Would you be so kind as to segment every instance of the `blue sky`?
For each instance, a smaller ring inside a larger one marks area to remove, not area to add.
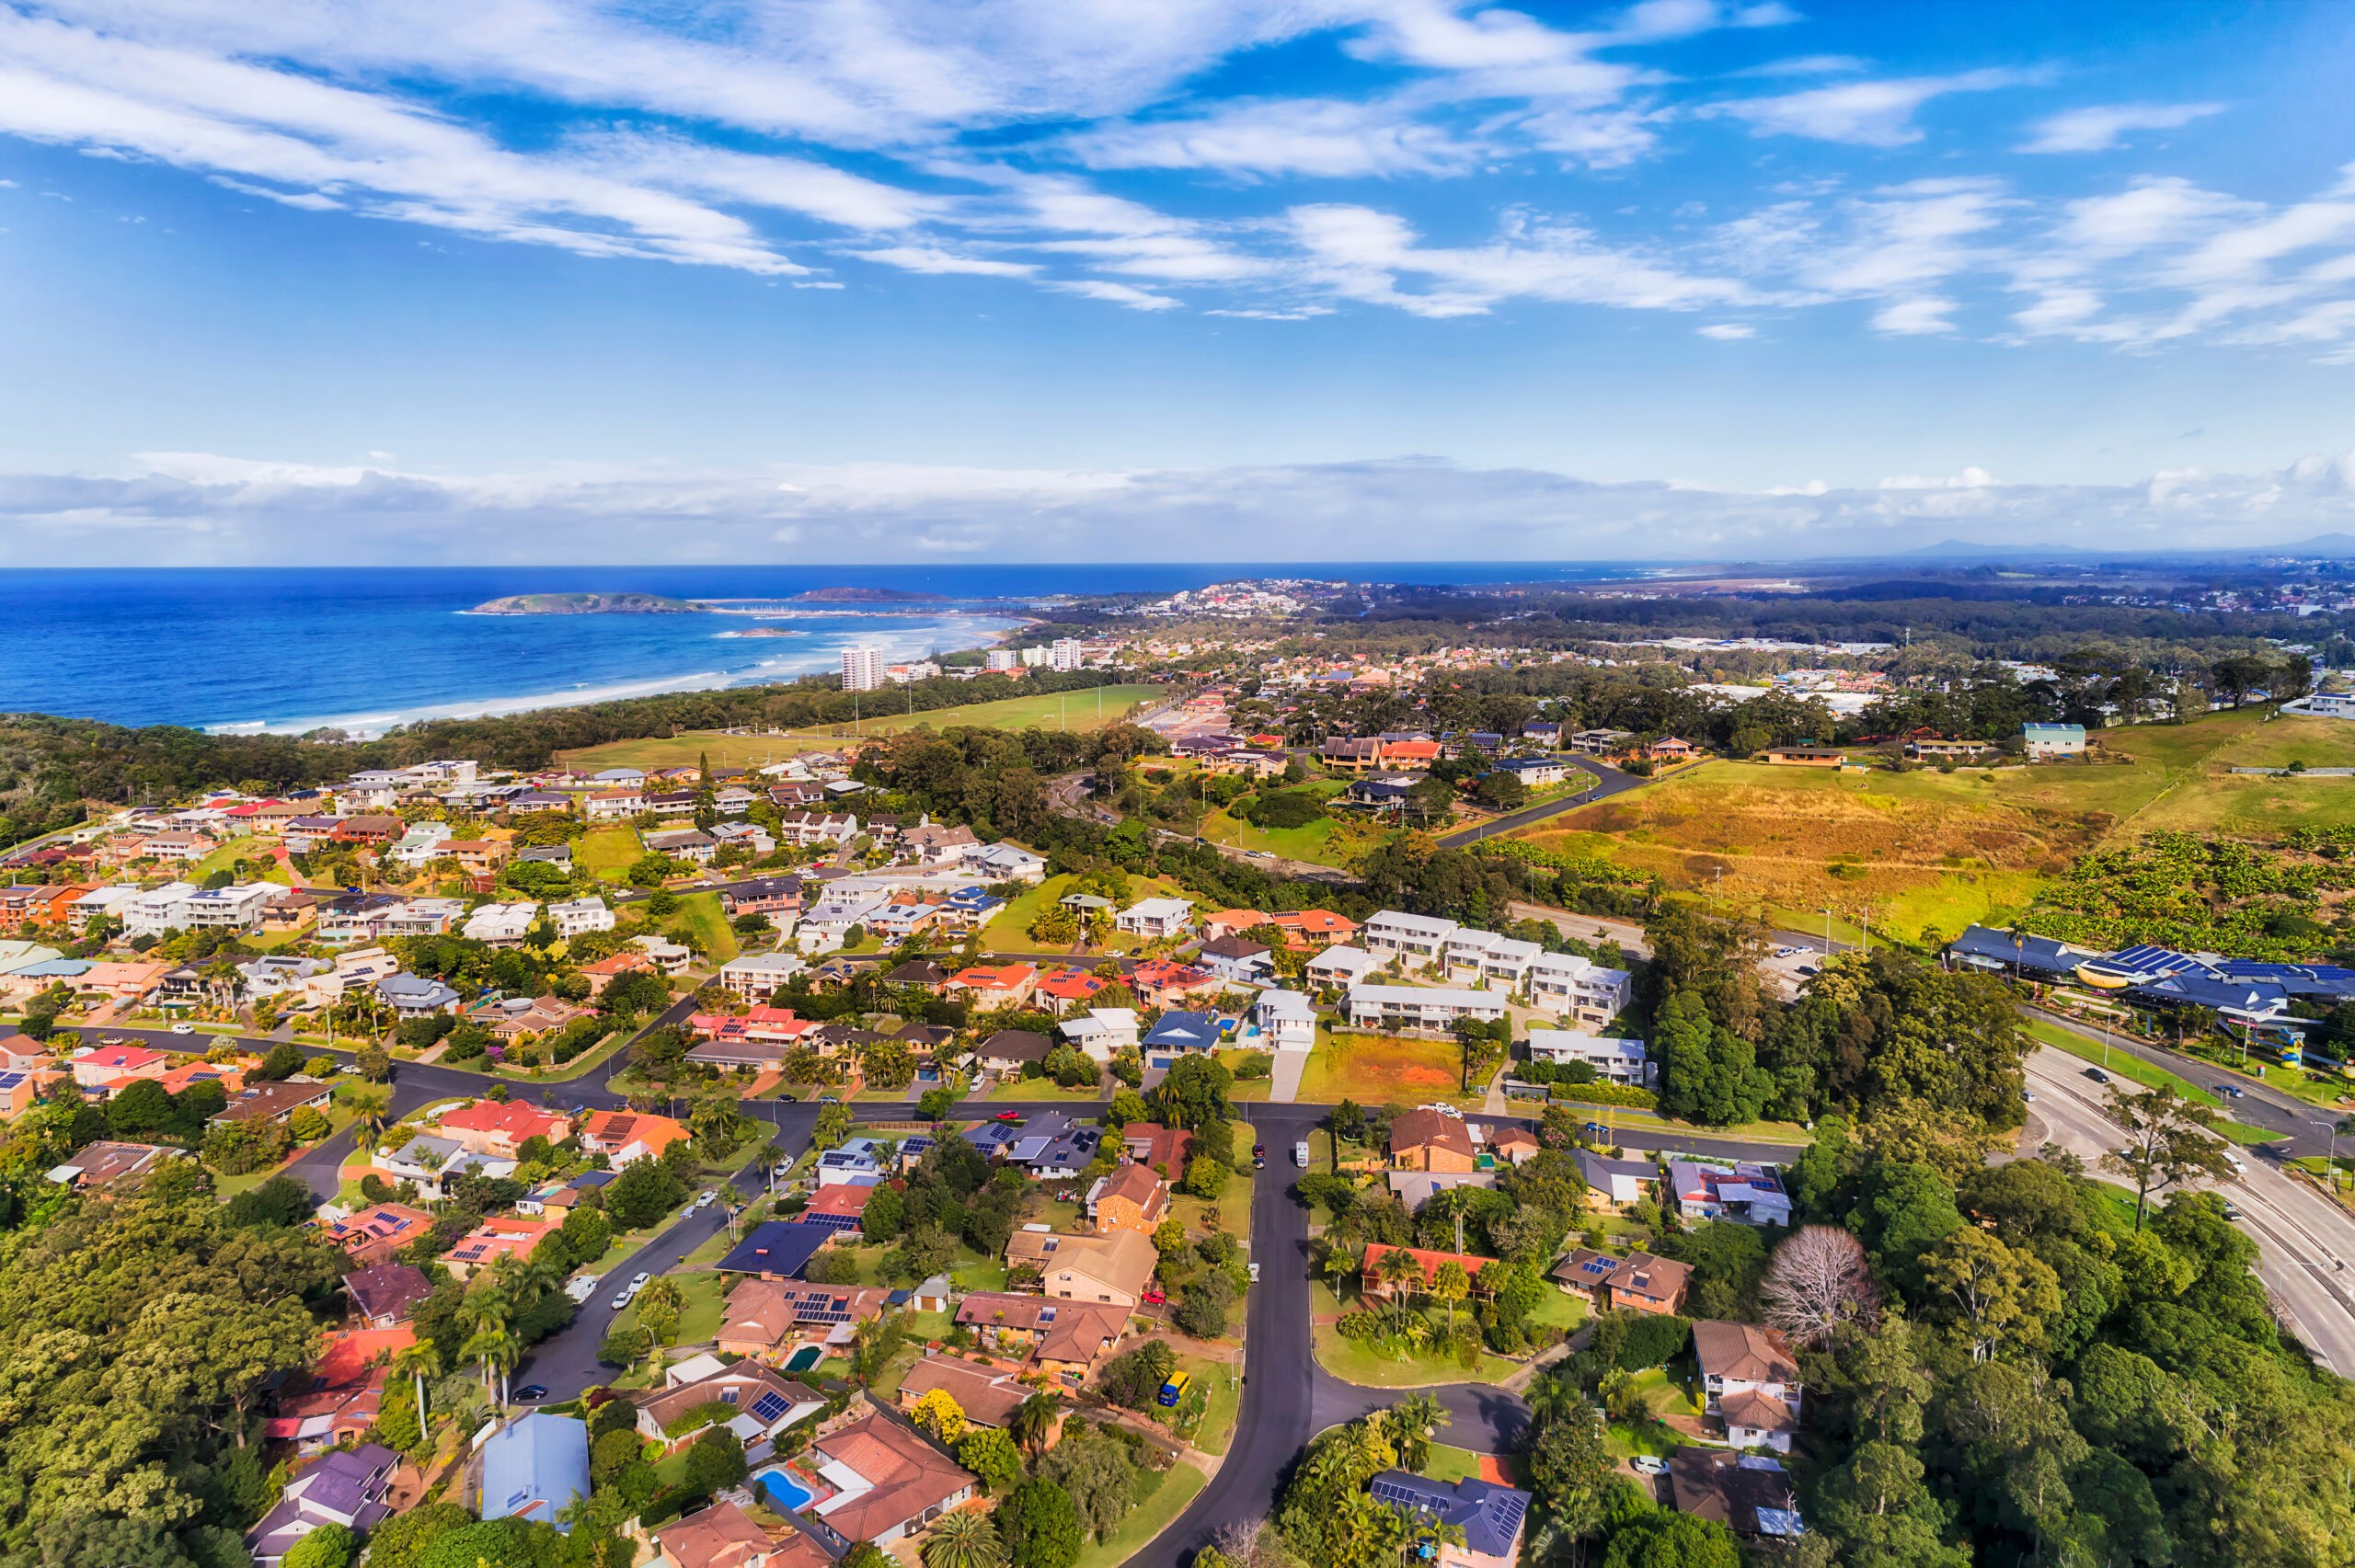
[[[796,0],[694,7],[483,0],[0,0],[0,562],[1770,557],[1909,549],[1943,539],[2135,547],[2277,542],[2355,525],[2355,147],[2347,7],[1662,1],[1600,7],[1380,0]]]

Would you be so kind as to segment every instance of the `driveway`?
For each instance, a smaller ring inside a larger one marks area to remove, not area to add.
[[[1596,786],[1580,794],[1522,808],[1440,835],[1437,841],[1447,847],[1461,847],[1495,836],[1518,830],[1650,783],[1648,778],[1628,773],[1588,757],[1571,757],[1565,761],[1594,776]]]

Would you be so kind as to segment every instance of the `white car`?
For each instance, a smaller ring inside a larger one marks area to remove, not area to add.
[[[1250,1282],[1255,1284],[1258,1282],[1260,1277],[1260,1265],[1255,1261],[1247,1264],[1247,1272]]]
[[[1293,1150],[1293,1159],[1297,1167],[1304,1170],[1309,1166],[1311,1156],[1309,1144],[1305,1141],[1297,1141]]]
[[[1665,1473],[1669,1468],[1666,1461],[1659,1457],[1648,1455],[1637,1455],[1630,1459],[1630,1466],[1637,1474],[1655,1475]]]
[[[649,1273],[642,1271],[633,1276],[627,1288],[633,1295],[641,1289],[651,1281],[652,1276]]]
[[[196,1031],[192,1024],[186,1023],[176,1023],[170,1026],[170,1032],[177,1036],[192,1036]]]
[[[706,1190],[699,1195],[695,1206],[699,1209],[706,1207],[716,1201],[718,1195],[715,1190]]]
[[[599,1283],[599,1276],[584,1275],[576,1277],[567,1283],[564,1288],[565,1295],[577,1304],[583,1304],[593,1295]]]

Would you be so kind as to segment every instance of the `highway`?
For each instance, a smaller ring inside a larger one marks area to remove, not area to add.
[[[2355,1369],[2355,1279],[2342,1260],[2355,1253],[2355,1220],[2318,1194],[2269,1164],[2264,1153],[2244,1150],[2245,1173],[2221,1186],[2241,1213],[2237,1225],[2259,1244],[2258,1273],[2292,1329],[2323,1364],[2344,1376]],[[2125,1185],[2097,1167],[2102,1156],[2124,1142],[2123,1134],[2107,1118],[2105,1088],[2086,1077],[2086,1064],[2067,1053],[2042,1047],[2028,1061],[2028,1081],[2035,1095],[2020,1150],[2029,1154],[2048,1140],[2084,1159],[2089,1173]]]
[[[2335,1114],[2265,1084],[2258,1079],[2167,1047],[2113,1032],[2106,1037],[2109,1049],[2179,1075],[2206,1090],[2227,1084],[2243,1091],[2238,1096],[2227,1096],[2226,1115],[2232,1119],[2283,1134],[2294,1154],[2323,1156],[2331,1146],[2326,1128]],[[2036,1021],[2062,1028],[2093,1044],[2105,1043],[2102,1030],[2036,1007],[2022,1007],[2023,1013]]]

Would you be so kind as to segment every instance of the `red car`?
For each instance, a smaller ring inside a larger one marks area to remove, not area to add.
[[[994,1119],[1000,1122],[1017,1122],[1022,1119],[1019,1114],[1009,1109],[996,1114]]]
[[[1145,1304],[1155,1305],[1165,1304],[1166,1300],[1166,1293],[1156,1287],[1149,1288],[1143,1292],[1142,1299]]]

